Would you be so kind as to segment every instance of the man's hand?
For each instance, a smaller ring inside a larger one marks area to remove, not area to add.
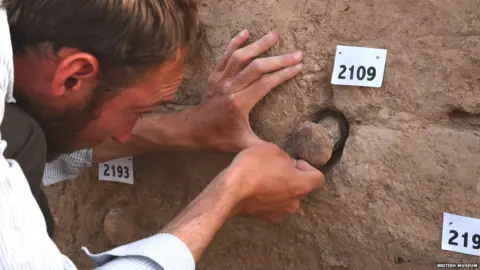
[[[240,153],[234,160],[228,169],[226,173],[235,175],[234,179],[241,178],[241,185],[238,190],[241,194],[240,196],[241,200],[236,209],[239,213],[251,216],[259,217],[268,219],[272,221],[280,221],[284,215],[293,213],[297,211],[299,207],[301,198],[305,196],[313,190],[323,185],[324,181],[324,177],[322,173],[303,160],[293,161],[290,156],[277,146],[273,144],[263,144],[262,146],[252,147]]]
[[[248,31],[242,31],[229,44],[224,55],[209,78],[208,88],[199,106],[194,107],[178,113],[154,115],[146,117],[138,122],[134,129],[131,141],[122,144],[108,139],[93,149],[93,162],[100,162],[122,157],[135,155],[164,150],[212,150],[228,152],[238,152],[246,148],[264,142],[253,133],[249,123],[249,113],[254,106],[275,87],[294,77],[303,69],[302,60],[303,56],[301,52],[262,58],[257,57],[271,48],[278,42],[278,36],[273,31],[250,45],[240,48],[248,40]]]
[[[204,144],[214,149],[223,151],[236,152],[251,146],[264,142],[255,135],[250,126],[249,119],[249,114],[253,107],[274,88],[297,75],[304,68],[301,63],[303,56],[300,51],[285,55],[262,58],[256,58],[271,48],[279,41],[276,32],[271,32],[252,44],[242,48],[241,47],[248,39],[248,33],[245,29],[233,39],[228,46],[224,55],[209,78],[207,91],[200,105],[195,110],[196,123],[198,123],[196,136],[205,140]]]
[[[189,248],[197,262],[216,233],[229,217],[236,214],[245,214],[277,221],[287,214],[292,213],[298,209],[300,198],[323,184],[324,180],[323,174],[303,161],[294,161],[277,146],[267,143],[249,148],[239,154],[228,168],[215,178],[195,200],[169,224],[161,232],[168,233],[178,236]]]

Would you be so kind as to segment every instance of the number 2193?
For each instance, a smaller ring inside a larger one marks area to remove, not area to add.
[[[104,176],[123,177],[127,180],[130,176],[129,168],[126,166],[119,166],[104,164],[104,173],[103,171]],[[109,173],[111,172],[112,174]]]
[[[356,70],[356,73],[355,71],[355,67],[353,64],[348,70],[346,65],[341,65],[340,68],[341,68],[341,72],[339,74],[338,79],[348,79],[345,75],[346,72],[349,71],[349,80],[353,80],[356,74],[356,78],[360,81],[364,80],[365,78],[369,81],[373,81],[375,79],[376,75],[376,71],[375,67],[371,67],[367,68],[363,66],[359,66]]]
[[[460,236],[463,238],[463,245],[466,249],[468,247],[469,241],[472,241],[473,245],[472,244],[473,249],[480,249],[480,234],[473,234],[470,239],[468,232],[465,232],[465,233]],[[456,242],[457,237],[458,239],[459,233],[455,230],[450,230],[449,233],[453,235],[449,238],[448,245],[458,246],[458,242]]]

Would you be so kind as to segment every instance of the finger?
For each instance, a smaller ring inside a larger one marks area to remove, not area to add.
[[[249,86],[242,91],[235,93],[234,96],[239,108],[245,109],[248,113],[255,105],[257,103],[269,93],[272,89],[299,74],[303,69],[303,64],[300,64],[277,71],[270,74],[264,75],[259,79]]]
[[[303,60],[303,55],[301,51],[298,51],[293,53],[287,54],[280,56],[276,56],[264,58],[260,58],[253,61],[244,69],[239,73],[234,82],[232,88],[235,91],[240,91],[247,86],[251,84],[265,74],[284,68],[287,68],[298,64]]]
[[[266,215],[265,214],[265,219],[266,218],[272,222],[277,223],[281,223],[283,221],[284,213],[282,212],[278,212],[274,213],[270,213]]]
[[[292,183],[293,188],[295,189],[295,193],[297,197],[302,197],[306,195],[312,191],[319,188],[324,185],[325,179],[323,173],[303,160],[298,160],[296,168],[298,171],[297,178]]]
[[[299,200],[296,200],[292,202],[286,209],[286,210],[289,214],[293,214],[297,212],[300,207],[300,203]]]
[[[224,71],[224,76],[228,77],[236,75],[239,71],[253,59],[271,48],[276,44],[278,40],[278,36],[275,32],[271,32],[261,38],[255,42],[245,47],[235,51],[231,56]]]
[[[217,64],[215,71],[220,72],[224,70],[227,65],[228,62],[233,53],[243,44],[247,41],[249,36],[249,32],[246,30],[242,30],[237,36],[233,38],[227,47],[226,51],[221,59]]]
[[[322,172],[320,171],[303,160],[299,160],[297,163],[297,167],[296,168],[301,171],[301,173],[304,177],[304,182],[307,189],[313,190],[318,188],[324,185],[325,178]]]
[[[303,160],[298,160],[296,164],[296,169],[297,169],[304,172],[314,171],[318,171],[318,170],[307,162]]]

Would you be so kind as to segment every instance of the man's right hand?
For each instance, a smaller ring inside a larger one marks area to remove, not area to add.
[[[324,177],[322,173],[303,161],[295,161],[277,146],[269,143],[264,143],[249,148],[240,153],[234,160],[231,165],[216,177],[189,206],[164,228],[161,232],[175,235],[187,245],[197,262],[218,231],[228,218],[236,214],[244,214],[264,218],[278,222],[284,215],[292,213],[298,209],[300,198],[322,185],[324,181]]]
[[[299,200],[315,189],[323,185],[324,181],[324,177],[322,173],[303,160],[296,161],[291,158],[282,150],[274,144],[267,143],[261,145],[255,146],[243,151],[237,156],[229,167],[225,171],[228,181],[238,181],[232,184],[237,187],[236,194],[238,196],[238,204],[235,210],[238,213],[252,216],[265,218],[273,221],[280,221],[284,215],[293,213],[298,209],[300,204]]]

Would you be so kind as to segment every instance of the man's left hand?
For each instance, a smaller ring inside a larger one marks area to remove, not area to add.
[[[261,58],[257,57],[272,48],[278,41],[278,37],[275,32],[271,32],[255,42],[242,48],[241,47],[248,39],[249,33],[245,30],[232,39],[224,55],[209,78],[207,90],[199,106],[195,108],[191,116],[195,118],[189,123],[195,123],[195,136],[201,139],[207,148],[230,152],[237,152],[248,147],[264,142],[252,131],[249,121],[249,114],[253,107],[274,88],[297,75],[303,68],[302,62],[303,56],[300,51],[288,54]]]

